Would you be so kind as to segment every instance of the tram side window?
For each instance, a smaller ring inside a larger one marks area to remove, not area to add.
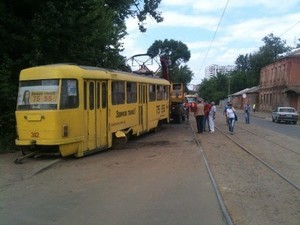
[[[71,79],[63,79],[62,81],[61,94],[60,109],[66,109],[77,108],[79,103],[78,94],[78,87],[77,80]]]
[[[96,97],[95,95],[96,99],[97,109],[101,108],[100,107],[100,84],[101,83],[97,82],[96,93]]]
[[[137,85],[136,83],[128,82],[127,82],[126,86],[127,90],[126,88],[127,94],[127,103],[136,103],[137,101]]]
[[[149,101],[155,101],[156,99],[156,86],[154,84],[150,84],[149,87]]]
[[[157,100],[162,100],[163,98],[163,94],[164,92],[163,87],[164,86],[160,85],[158,86],[157,87]]]
[[[94,90],[94,84],[95,83],[91,82],[89,84],[89,109],[92,110],[93,110],[95,106],[94,103],[95,99]]]
[[[164,86],[164,100],[168,100],[169,98],[169,87],[168,86]]]
[[[125,83],[122,81],[113,81],[112,84],[112,103],[113,105],[124,104],[125,102]]]
[[[106,108],[107,104],[107,88],[106,83],[102,83],[102,108]]]

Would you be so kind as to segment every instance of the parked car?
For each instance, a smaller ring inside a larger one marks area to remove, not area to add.
[[[272,121],[275,122],[279,123],[280,121],[294,123],[292,124],[296,124],[299,117],[299,115],[295,109],[296,108],[288,107],[276,107],[272,113]]]

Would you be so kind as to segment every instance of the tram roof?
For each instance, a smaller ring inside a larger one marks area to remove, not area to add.
[[[41,79],[66,78],[66,72],[68,72],[68,77],[71,78],[97,79],[108,79],[128,81],[142,82],[151,83],[155,80],[155,82],[160,84],[169,85],[170,82],[162,78],[155,76],[150,75],[150,76],[143,75],[121,71],[109,69],[99,68],[101,67],[84,66],[72,64],[49,64],[51,65],[46,65],[28,68],[21,71],[20,76],[20,80],[34,80]]]

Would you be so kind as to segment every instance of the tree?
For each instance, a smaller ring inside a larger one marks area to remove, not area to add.
[[[165,39],[164,41],[158,40],[157,40],[148,48],[147,53],[148,54],[152,55],[153,58],[158,56],[159,57],[167,57],[170,61],[169,70],[170,68],[170,78],[172,82],[175,82],[184,83],[185,86],[190,82],[193,76],[192,72],[186,65],[182,66],[182,64],[188,62],[191,56],[190,52],[185,44],[180,41],[176,41],[172,39],[171,40]]]
[[[118,19],[123,22],[124,22],[125,19],[129,17],[133,17],[138,19],[138,25],[141,32],[146,32],[145,23],[143,22],[147,19],[147,15],[150,15],[158,23],[163,21],[163,18],[161,12],[157,11],[157,9],[162,0],[142,0],[144,1],[138,0],[106,0],[105,2],[106,6],[111,7],[114,11],[118,12]]]
[[[239,55],[235,61],[236,67],[236,71],[232,73],[232,81],[231,85],[234,89],[236,87],[238,91],[248,87],[256,86],[259,84],[260,74],[260,69],[274,62],[279,58],[281,54],[289,52],[292,48],[286,45],[286,41],[282,40],[278,37],[275,36],[271,33],[263,38],[264,45],[262,46],[255,52],[244,55]]]
[[[249,58],[252,56],[247,54],[245,55],[239,55],[236,60],[235,62],[236,68],[236,70],[244,72],[246,72],[250,70],[250,65]]]
[[[262,39],[265,44],[261,47],[260,46],[259,51],[258,53],[262,55],[266,64],[267,62],[268,64],[274,62],[275,60],[279,58],[280,54],[288,52],[290,52],[292,48],[288,46],[286,46],[286,41],[284,40],[280,40],[282,39],[273,35],[275,34],[271,33],[267,36],[266,36]]]
[[[199,86],[198,93],[198,95],[202,97],[204,99],[210,102],[211,101],[219,102],[219,100],[223,99],[227,96],[228,92],[227,86],[229,86],[225,84],[228,84],[228,78],[226,74],[224,74],[218,73],[217,75],[209,78],[210,79],[205,78]]]
[[[174,67],[171,71],[172,77],[172,81],[175,83],[183,83],[186,91],[188,90],[187,85],[188,84],[191,82],[193,76],[193,72],[191,71],[187,65],[183,65],[185,66],[178,66]]]
[[[191,56],[190,52],[185,44],[180,41],[176,41],[172,39],[171,40],[165,39],[164,41],[158,40],[157,40],[148,48],[147,53],[152,55],[153,57],[160,56],[166,56],[170,59],[171,63],[170,67],[172,68],[181,64],[181,63],[185,63],[188,62]]]

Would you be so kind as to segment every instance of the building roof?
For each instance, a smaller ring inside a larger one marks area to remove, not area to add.
[[[295,48],[297,49],[294,49],[290,52],[285,53],[278,55],[280,56],[279,60],[281,59],[295,57],[300,57],[300,48]]]
[[[259,88],[259,86],[255,86],[253,87],[244,89],[238,92],[231,94],[230,96],[234,97],[235,96],[240,96],[244,94],[248,94],[258,92]]]

